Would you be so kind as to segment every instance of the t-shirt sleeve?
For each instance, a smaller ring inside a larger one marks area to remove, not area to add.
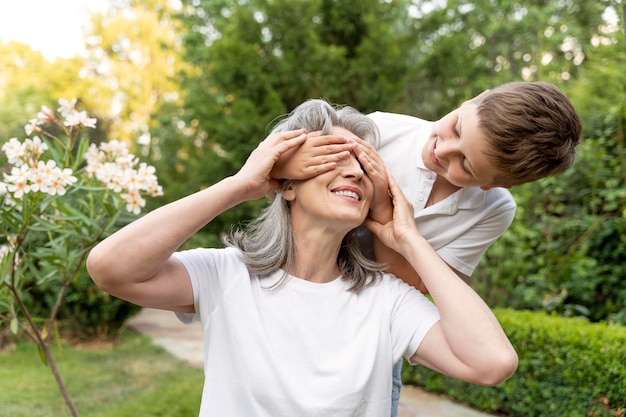
[[[219,304],[222,295],[229,283],[228,276],[228,271],[232,271],[241,262],[238,256],[238,251],[234,249],[199,248],[185,251],[177,252],[173,255],[187,270],[192,286],[195,313],[176,313],[177,317],[185,324],[190,324],[196,322],[202,317],[208,317],[213,310]]]
[[[419,291],[391,275],[387,275],[383,278],[391,288],[391,292],[395,298],[393,304],[391,319],[391,329],[394,359],[403,357],[409,360],[415,353],[428,332],[440,319],[439,311],[433,303]]]

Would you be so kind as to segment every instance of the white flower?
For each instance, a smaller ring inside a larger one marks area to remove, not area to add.
[[[124,182],[126,190],[141,190],[143,185],[141,178],[139,176],[137,171],[133,169],[125,169],[124,172]]]
[[[157,178],[155,174],[156,168],[147,164],[143,162],[139,165],[138,171],[138,175],[142,178],[142,182],[147,183],[149,183],[156,180]]]
[[[62,168],[55,167],[50,177],[50,183],[48,188],[47,193],[52,196],[57,195],[61,196],[65,194],[68,186],[76,182],[78,180],[72,174],[72,170],[68,168],[60,169]]]
[[[24,163],[25,150],[22,146],[21,142],[16,138],[12,138],[2,146],[2,150],[6,155],[8,159],[8,163],[13,165],[18,166]]]
[[[73,184],[77,181],[76,177],[72,175],[73,171],[69,168],[65,168],[63,169],[59,169],[57,172],[58,179],[66,186]]]
[[[151,184],[146,188],[146,192],[151,196],[154,197],[158,197],[163,195],[163,189],[157,182]]]
[[[136,142],[140,145],[149,145],[151,140],[151,137],[149,133],[145,132],[146,133],[142,133],[137,139]]]
[[[91,176],[95,174],[102,164],[104,157],[104,153],[99,150],[95,144],[91,144],[88,149],[83,158],[86,160],[86,172]]]
[[[7,181],[7,190],[12,193],[15,199],[21,199],[24,195],[30,191],[30,184],[29,186],[28,181],[30,174],[31,168],[26,165],[22,165],[18,167],[13,167],[10,174],[5,176],[5,180]]]
[[[9,246],[5,244],[1,244],[3,245],[0,245],[0,259],[5,257],[8,254],[9,250]]]
[[[81,125],[85,127],[95,128],[96,123],[97,119],[95,118],[89,118],[86,111],[79,111],[73,110],[65,114],[65,118],[64,125],[69,127],[70,126],[76,126]]]
[[[129,155],[128,147],[127,147],[126,143],[120,141],[116,139],[113,139],[108,142],[104,142],[100,144],[100,149],[111,158],[108,160],[115,160],[119,158],[123,158]]]
[[[47,144],[41,140],[38,136],[35,136],[31,139],[27,138],[24,142],[23,146],[26,152],[33,156],[37,159],[47,150],[49,149]]]
[[[55,115],[53,111],[47,107],[42,105],[41,110],[41,111],[37,113],[37,119],[40,123],[44,123],[52,121],[55,119]]]
[[[16,203],[9,192],[7,183],[0,181],[0,204],[4,205],[6,207],[12,207],[16,205]]]
[[[106,162],[108,163],[100,164],[95,171],[96,178],[108,188],[115,189],[114,184],[120,181],[115,178],[120,176],[118,168],[115,163],[111,162]]]
[[[163,194],[162,187],[158,184],[158,180],[155,174],[155,168],[139,161],[133,154],[129,153],[127,144],[118,140],[100,143],[100,146],[91,145],[84,156],[87,162],[86,172],[89,176],[94,177],[101,182],[103,186],[117,193],[126,201],[128,211],[138,214],[145,205],[145,201],[142,196],[142,192],[146,192],[152,196],[159,196]],[[138,169],[133,168],[138,165]]]
[[[40,123],[38,119],[31,119],[24,127],[25,132],[29,137],[34,131],[40,132],[42,129],[39,127]]]
[[[135,165],[137,161],[134,156],[133,154],[126,154],[128,155],[119,156],[115,158],[115,162],[118,166],[119,168],[123,170],[130,169]]]
[[[70,112],[74,111],[76,102],[76,98],[73,98],[70,102],[66,99],[60,99],[58,100],[60,107],[58,108],[58,112],[64,117],[66,117]]]
[[[142,198],[138,190],[129,190],[129,193],[122,193],[121,196],[127,203],[126,207],[127,211],[135,214],[139,214],[146,203],[145,199]]]
[[[52,182],[55,175],[56,164],[54,160],[49,160],[46,162],[42,161],[38,161],[37,168],[31,170],[29,178],[31,184],[30,191],[37,192],[48,193],[49,186]]]

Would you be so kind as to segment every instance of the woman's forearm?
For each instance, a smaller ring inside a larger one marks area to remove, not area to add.
[[[245,193],[241,184],[229,177],[208,188],[159,208],[121,229],[103,241],[92,250],[88,259],[88,268],[94,280],[126,280],[130,279],[137,282],[148,279],[159,271],[162,266],[179,247],[196,232],[221,213],[245,200]]]
[[[513,373],[517,366],[517,355],[501,326],[491,310],[475,291],[470,287],[456,274],[449,267],[437,254],[421,235],[416,234],[408,239],[404,246],[403,252],[406,258],[420,276],[430,293],[439,310],[441,317],[440,325],[451,350],[457,358],[469,368],[473,369],[477,375],[495,375],[493,381],[486,377],[483,383],[498,383],[498,379],[507,378]]]

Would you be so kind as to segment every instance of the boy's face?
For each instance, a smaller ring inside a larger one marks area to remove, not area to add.
[[[477,112],[477,106],[471,101],[467,101],[458,108],[442,118],[434,124],[431,135],[422,150],[422,156],[426,167],[455,186],[460,187],[478,186],[484,189],[505,185],[497,184],[498,173],[487,154],[490,147],[480,127]]]

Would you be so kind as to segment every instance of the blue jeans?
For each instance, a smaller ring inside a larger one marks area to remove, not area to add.
[[[392,377],[392,398],[391,417],[397,417],[398,413],[398,408],[400,396],[400,391],[402,386],[401,373],[403,362],[402,358],[393,368]]]

